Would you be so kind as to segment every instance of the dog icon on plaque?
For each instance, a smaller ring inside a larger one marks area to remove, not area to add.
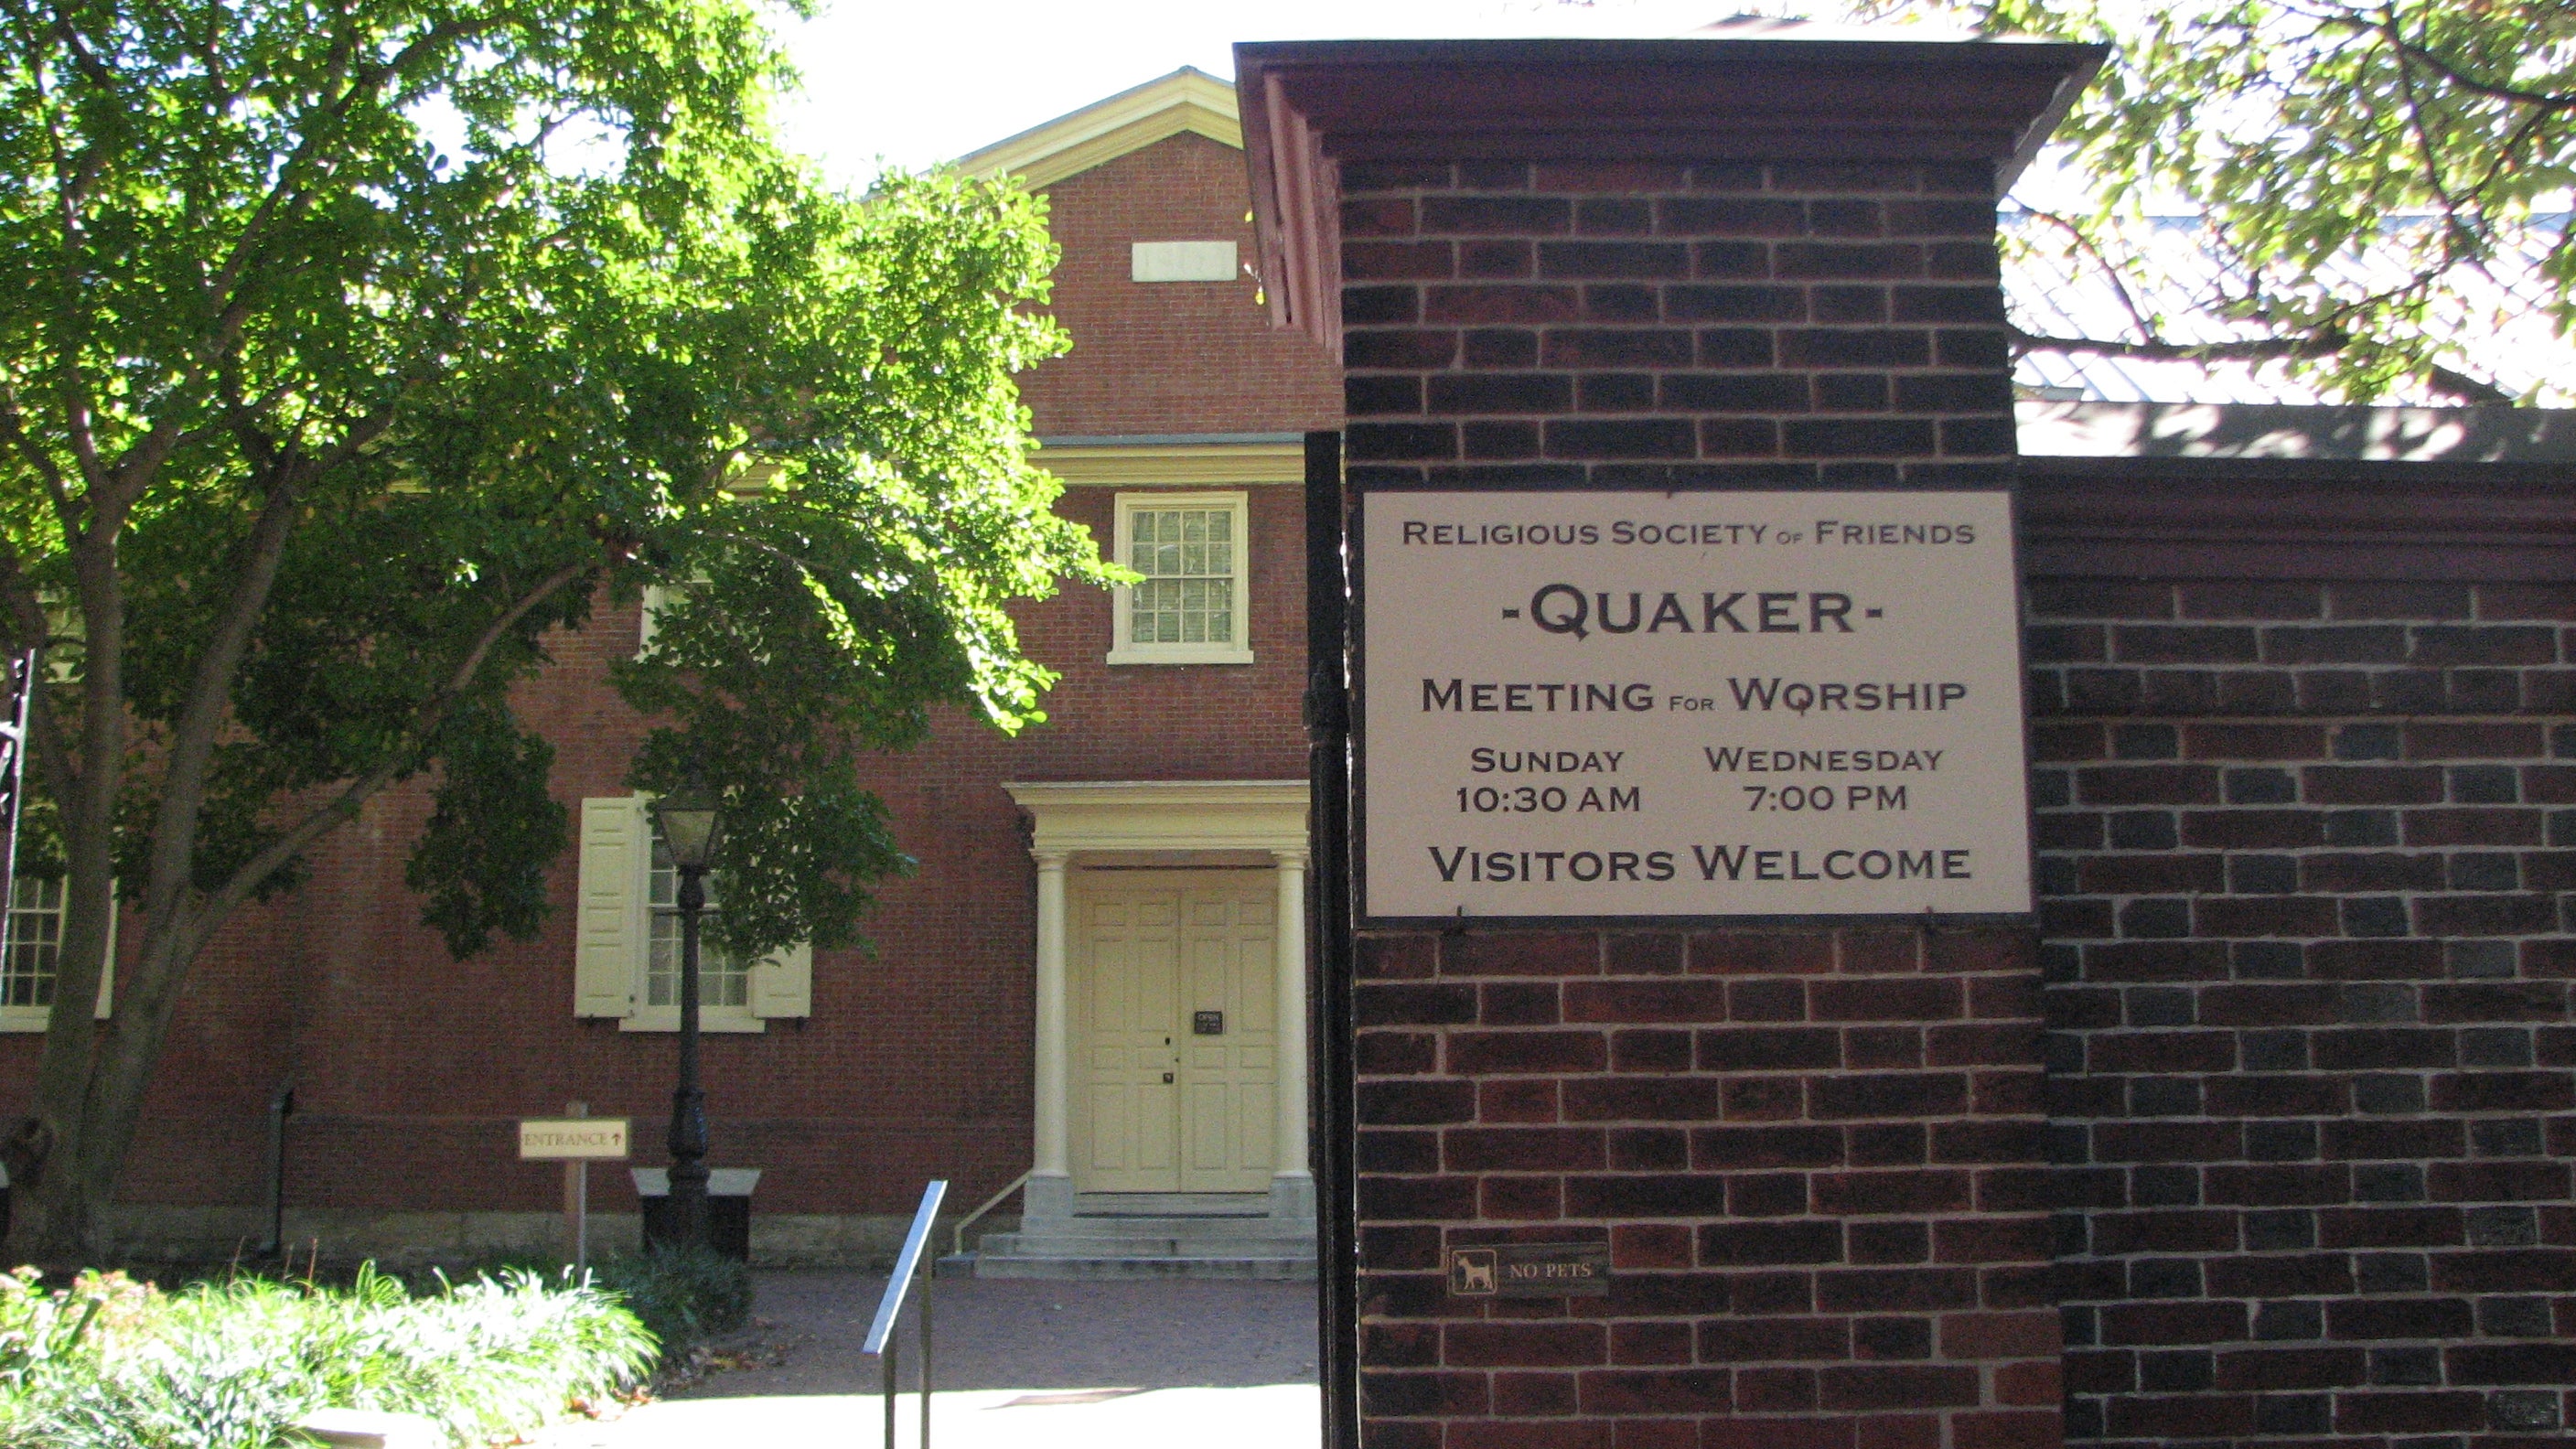
[[[1450,1256],[1450,1292],[1457,1296],[1497,1296],[1499,1252],[1491,1248],[1454,1249]]]

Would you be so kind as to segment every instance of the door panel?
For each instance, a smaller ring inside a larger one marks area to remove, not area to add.
[[[1121,892],[1084,899],[1075,930],[1072,995],[1079,1006],[1070,1025],[1082,1038],[1071,1058],[1086,1064],[1085,1079],[1075,1092],[1073,1129],[1077,1186],[1086,1191],[1171,1191],[1178,1187],[1176,1074],[1171,1061],[1179,987],[1177,892]]]
[[[1071,957],[1075,1034],[1068,1059],[1084,1065],[1072,1101],[1076,1187],[1087,1192],[1261,1191],[1273,1172],[1277,1037],[1275,1015],[1275,878],[1265,872],[1079,873]],[[1195,1012],[1222,1012],[1222,1033],[1202,1037],[1193,1032]]]
[[[1191,1001],[1179,1017],[1186,1026],[1198,1011],[1222,1012],[1222,1034],[1190,1037],[1184,1072],[1192,1090],[1184,1101],[1183,1137],[1194,1149],[1180,1172],[1184,1191],[1259,1191],[1267,1188],[1273,1170],[1271,1106],[1275,1074],[1274,939],[1275,877],[1247,873],[1237,879],[1188,892]]]

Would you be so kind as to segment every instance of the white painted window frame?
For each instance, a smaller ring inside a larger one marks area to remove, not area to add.
[[[1131,556],[1134,515],[1140,511],[1153,511],[1224,508],[1232,511],[1234,530],[1232,582],[1236,638],[1231,644],[1137,642],[1131,638],[1133,589],[1123,586],[1113,588],[1112,646],[1105,659],[1109,665],[1249,665],[1255,660],[1249,641],[1251,610],[1249,492],[1201,489],[1197,491],[1121,491],[1114,496],[1113,558],[1123,566]]]
[[[679,1003],[659,1007],[647,1005],[652,909],[650,902],[650,821],[643,795],[584,799],[575,932],[574,1012],[578,1018],[614,1017],[624,1032],[675,1032],[679,1025]],[[763,1033],[774,1019],[801,1019],[811,1015],[811,949],[799,943],[754,962],[746,1002],[740,1006],[701,1006],[700,1027],[706,1033]],[[598,878],[611,871],[618,877],[613,883]]]
[[[93,1013],[96,1019],[108,1019],[112,1013],[116,958],[118,913],[120,904],[111,894],[106,960]],[[25,1007],[0,1005],[0,1034],[17,1033],[41,1033],[49,1027],[52,1007]],[[15,897],[12,881],[10,898],[0,898],[0,909],[6,909],[6,900]]]

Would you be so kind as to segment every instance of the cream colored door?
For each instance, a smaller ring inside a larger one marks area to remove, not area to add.
[[[1182,892],[1184,981],[1188,997],[1181,1082],[1181,1189],[1195,1193],[1267,1190],[1274,1162],[1277,1033],[1274,981],[1276,956],[1275,891],[1270,875],[1246,873],[1238,879]]]
[[[1087,872],[1079,879],[1072,966],[1071,1060],[1078,1065],[1071,1125],[1076,1188],[1084,1192],[1255,1191],[1266,1189],[1272,1171],[1276,1062],[1274,883],[1266,873]]]
[[[1084,893],[1075,940],[1071,1061],[1078,1064],[1072,1128],[1076,1190],[1096,1192],[1174,1191],[1179,1188],[1177,1042],[1180,1031],[1180,899],[1177,891],[1111,889]]]

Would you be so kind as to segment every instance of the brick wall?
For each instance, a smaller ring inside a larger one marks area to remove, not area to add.
[[[1355,485],[1736,487],[1997,482],[2015,447],[1986,166],[1470,164],[1353,166],[1343,173],[1343,257],[1348,471]]]
[[[1131,281],[1130,244],[1137,241],[1236,240],[1243,261],[1254,259],[1241,150],[1184,132],[1060,181],[1046,189],[1051,233],[1062,250],[1048,309],[1073,336],[1074,350],[1022,379],[1041,436],[1304,430],[1337,422],[1336,372],[1329,354],[1302,335],[1271,330],[1250,275],[1223,283],[1138,283]]]
[[[1721,1446],[1889,1449],[2051,1444],[2058,1434],[2058,1335],[2048,1300],[2035,968],[2023,933],[1805,930],[1696,935],[1480,933],[1367,937],[1356,999],[1363,1436],[1374,1449]],[[1980,166],[1475,164],[1348,164],[1341,173],[1348,475],[1359,488],[1562,486],[1692,488],[1975,484],[2001,481],[2014,446],[1992,231],[1991,172]],[[1608,1241],[1615,1273],[1610,1297],[1494,1303],[1447,1296],[1446,1248],[1509,1241]]]
[[[2327,1439],[2350,1445],[2558,1442],[2576,1356],[2576,1208],[2566,1159],[2576,1142],[2576,1034],[2568,1015],[2570,892],[2576,890],[2576,672],[2568,667],[2576,586],[2037,581],[2031,584],[2035,783],[2044,907],[2051,1155],[2059,1165],[2069,1437],[2114,1441]]]
[[[2035,989],[2026,944],[1998,932],[1873,931],[1673,934],[1471,933],[1367,937],[1356,991],[1363,1406],[1372,1449],[1556,1446],[1897,1449],[2054,1442],[2058,1399],[2057,1324],[2049,1295]],[[1615,1271],[1610,1297],[1490,1302],[1446,1296],[1445,1248],[1505,1241],[1608,1241]]]

